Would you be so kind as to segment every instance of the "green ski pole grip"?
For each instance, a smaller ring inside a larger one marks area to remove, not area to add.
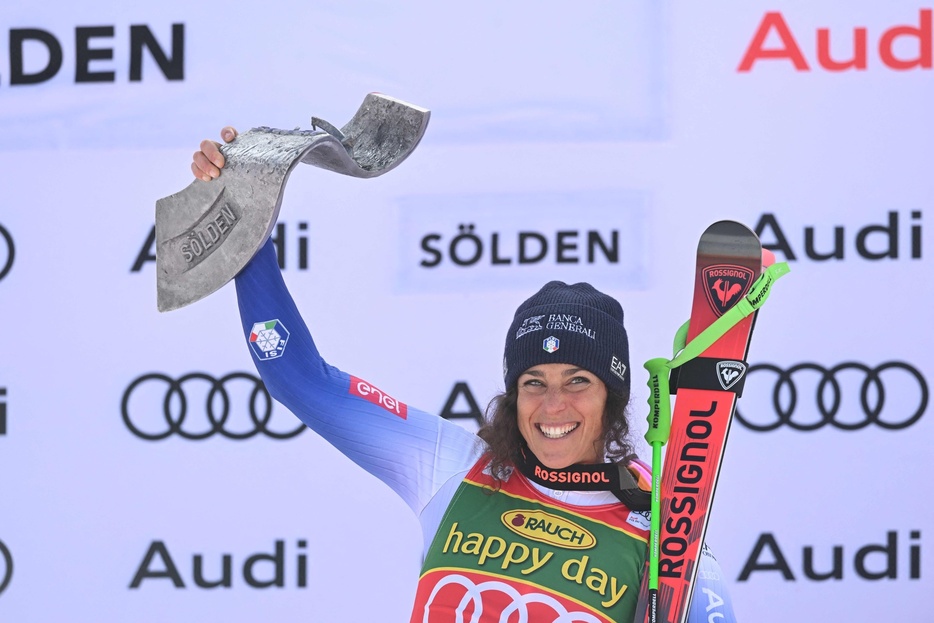
[[[668,382],[669,362],[663,358],[653,358],[643,365],[649,373],[648,385],[650,390],[648,401],[650,407],[648,419],[648,428],[645,437],[652,447],[652,477],[650,529],[651,541],[649,549],[649,589],[654,591],[658,590],[658,576],[660,549],[659,544],[661,501],[662,446],[668,441],[671,421],[669,381]]]
[[[655,358],[646,362],[644,366],[649,372],[648,386],[650,391],[648,401],[649,406],[648,427],[645,437],[650,444],[657,443],[663,445],[667,442],[670,432],[671,415],[670,404],[670,394],[668,378],[669,368],[669,361],[663,358]]]

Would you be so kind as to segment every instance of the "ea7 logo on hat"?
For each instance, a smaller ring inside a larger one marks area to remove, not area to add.
[[[754,274],[752,270],[745,267],[733,265],[715,265],[704,268],[703,275],[706,286],[705,292],[707,299],[715,313],[720,317],[746,294],[752,284]]]
[[[289,338],[289,332],[279,320],[268,321],[255,323],[251,331],[249,338],[250,345],[257,357],[261,361],[280,357],[283,353]]]
[[[614,355],[611,361],[611,372],[620,379],[625,381],[625,373],[627,369],[626,364],[622,362],[619,358]]]
[[[720,383],[724,390],[728,390],[738,383],[743,377],[746,372],[747,368],[745,364],[739,361],[719,361],[716,366],[717,376]]]
[[[550,336],[543,341],[543,349],[550,354],[556,352],[559,348],[560,344],[560,340],[554,336]]]

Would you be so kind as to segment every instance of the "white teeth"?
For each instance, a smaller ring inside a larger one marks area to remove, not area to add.
[[[578,427],[580,423],[574,423],[558,426],[550,426],[542,424],[538,425],[539,430],[548,438],[553,439],[557,439],[566,435]]]

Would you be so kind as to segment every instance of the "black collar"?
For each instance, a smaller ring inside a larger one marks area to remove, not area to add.
[[[553,489],[575,491],[610,491],[624,504],[630,509],[641,511],[650,510],[651,493],[639,489],[636,480],[626,467],[622,463],[579,464],[560,469],[554,469],[544,466],[531,451],[524,442],[516,459],[516,466],[521,473],[535,483]]]

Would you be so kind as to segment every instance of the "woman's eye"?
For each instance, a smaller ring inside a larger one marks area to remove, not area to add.
[[[521,382],[521,387],[524,391],[535,394],[542,393],[545,389],[545,385],[540,379],[531,378]]]
[[[574,391],[586,389],[589,386],[591,382],[589,378],[580,376],[576,376],[568,380],[568,384]]]

